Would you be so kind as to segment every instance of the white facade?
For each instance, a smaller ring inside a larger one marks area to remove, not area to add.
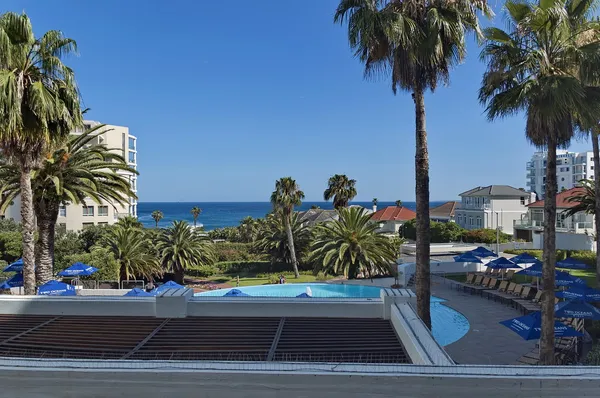
[[[571,152],[563,150],[557,150],[557,175],[558,191],[568,190],[578,185],[582,179],[594,179],[593,158],[593,152]],[[526,165],[526,185],[529,189],[537,194],[539,199],[544,197],[545,187],[546,160],[547,152],[535,152],[530,160]]]
[[[526,206],[535,200],[535,194],[507,186],[493,186],[479,187],[460,194],[461,198],[461,207],[455,211],[455,220],[458,225],[468,230],[479,229],[494,229],[499,228],[502,232],[512,235],[514,222],[521,219],[528,211]]]
[[[108,225],[116,223],[120,217],[129,215],[137,216],[137,200],[131,198],[127,205],[112,204],[104,201],[99,204],[91,200],[86,200],[85,206],[70,203],[65,206],[61,206],[57,220],[57,230],[77,231],[92,225]],[[114,150],[123,156],[131,167],[137,169],[137,138],[129,133],[129,128],[122,126],[107,125],[98,132],[96,140],[91,142],[95,144],[102,144]],[[18,196],[12,205],[5,211],[5,217],[20,221],[20,200]],[[137,176],[131,173],[122,172],[130,181],[133,192],[137,192]],[[102,124],[95,121],[84,121],[84,126],[86,130]],[[77,129],[73,134],[80,134],[85,130]]]

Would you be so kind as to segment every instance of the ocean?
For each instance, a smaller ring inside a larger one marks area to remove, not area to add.
[[[154,227],[155,223],[151,216],[152,211],[159,210],[163,212],[164,217],[159,223],[159,227],[166,227],[176,220],[183,220],[193,223],[193,218],[190,212],[193,206],[201,207],[202,212],[198,219],[198,223],[203,225],[206,231],[229,226],[237,226],[242,219],[248,216],[255,218],[262,218],[272,210],[270,202],[139,202],[138,207],[138,218],[146,227]],[[332,202],[305,202],[295,210],[306,210],[316,205],[323,209],[333,209]],[[371,208],[372,202],[351,202],[352,205],[358,205]],[[403,202],[404,206],[415,211],[416,206],[415,202]],[[394,205],[394,202],[379,202],[378,209]],[[447,201],[435,201],[430,203],[431,207],[439,206]]]

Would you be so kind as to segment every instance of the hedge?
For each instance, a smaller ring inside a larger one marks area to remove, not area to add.
[[[291,264],[283,263],[272,263],[268,261],[233,261],[231,262],[220,262],[215,264],[215,266],[221,273],[228,274],[251,273],[263,273],[278,272],[291,271],[293,268]],[[305,270],[308,268],[300,266],[300,270]]]
[[[565,250],[557,250],[556,255],[557,261],[561,261],[568,257],[571,257],[580,261],[586,264],[591,267],[595,268],[596,264],[596,253],[589,251]],[[523,253],[527,253],[535,257],[541,261],[543,260],[543,250],[523,249],[508,249],[503,252],[517,255]]]
[[[237,262],[260,261],[264,259],[264,255],[257,254],[252,252],[251,244],[241,243],[219,242],[214,245],[217,258],[217,261],[222,262]]]

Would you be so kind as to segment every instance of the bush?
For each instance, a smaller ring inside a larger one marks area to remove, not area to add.
[[[95,247],[90,253],[86,253],[67,255],[64,262],[61,264],[56,263],[55,266],[54,272],[57,273],[67,268],[76,262],[81,262],[95,267],[99,269],[99,271],[88,277],[84,277],[81,279],[98,280],[119,280],[119,266],[112,253],[107,248]]]
[[[268,284],[279,284],[279,278],[275,275],[270,275],[268,280]]]
[[[268,261],[250,261],[246,262],[240,261],[236,261],[232,262],[220,262],[215,265],[220,271],[221,273],[228,274],[253,273],[253,274],[266,273],[291,271],[292,267],[290,264],[280,263],[272,263]]]
[[[22,254],[22,237],[20,232],[12,231],[14,232],[0,232],[0,251],[2,259],[3,260],[9,263],[14,261],[19,258]]]
[[[321,271],[322,272],[318,272],[315,279],[318,281],[325,281],[331,278],[331,277],[326,274],[325,273]]]
[[[590,366],[599,366],[600,364],[600,344],[595,344],[583,360],[583,364]]]
[[[462,236],[463,241],[467,243],[485,243],[487,244],[496,243],[497,239],[497,231],[494,229],[478,229],[474,230],[469,230],[464,232]],[[499,239],[500,243],[507,243],[511,241],[511,236],[507,234],[500,232],[499,235]]]
[[[191,268],[187,269],[185,272],[186,275],[205,278],[208,277],[215,275],[219,273],[219,269],[213,266],[208,265],[204,265],[202,266],[198,266]]]
[[[431,243],[444,243],[460,241],[461,239],[468,231],[453,222],[444,223],[442,222],[431,221],[430,225],[431,231]],[[416,220],[410,220],[404,224],[399,233],[404,235],[406,239],[416,240]],[[495,236],[494,241],[495,243]]]
[[[215,250],[217,258],[217,261],[224,262],[237,262],[258,261],[263,260],[264,256],[258,255],[252,252],[251,244],[241,243],[219,242],[215,244]]]

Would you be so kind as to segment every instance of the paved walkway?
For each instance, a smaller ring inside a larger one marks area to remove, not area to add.
[[[445,347],[446,350],[455,361],[460,364],[515,364],[520,357],[535,348],[536,340],[528,341],[523,340],[516,334],[497,322],[522,315],[519,311],[507,305],[477,295],[473,295],[452,289],[450,281],[440,277],[432,276],[432,295],[448,300],[444,304],[462,313],[468,320],[470,324],[469,332],[460,340]]]

